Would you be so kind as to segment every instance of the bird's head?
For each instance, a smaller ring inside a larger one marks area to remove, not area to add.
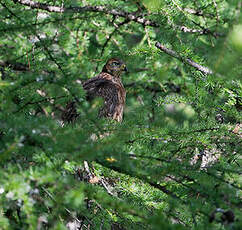
[[[106,72],[114,76],[114,77],[118,77],[119,78],[121,76],[122,72],[127,72],[127,70],[126,66],[124,62],[116,58],[113,58],[109,59],[103,68],[102,72]]]

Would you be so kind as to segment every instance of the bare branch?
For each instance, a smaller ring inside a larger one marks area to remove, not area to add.
[[[169,49],[160,43],[158,42],[156,42],[155,46],[159,49],[166,53],[167,54],[178,59],[187,64],[195,68],[201,72],[205,74],[213,74],[213,71],[208,68],[201,65],[195,62],[188,58],[183,58],[177,53],[173,50]]]

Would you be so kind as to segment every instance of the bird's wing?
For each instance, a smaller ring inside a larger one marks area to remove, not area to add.
[[[103,114],[104,112],[106,116],[113,116],[116,107],[119,103],[118,90],[117,86],[113,83],[111,79],[104,78],[99,76],[92,78],[83,83],[83,87],[87,92],[88,96],[98,96],[104,98],[104,102],[105,104],[103,110],[104,108]]]

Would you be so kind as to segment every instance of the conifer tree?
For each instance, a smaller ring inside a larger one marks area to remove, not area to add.
[[[119,0],[115,1],[99,0],[80,1],[12,0],[0,0],[0,229],[165,229],[231,229],[238,230],[242,228],[241,205],[241,121],[242,31],[241,0],[208,0],[187,1],[175,0]],[[126,102],[123,121],[119,123],[109,119],[98,117],[98,111],[104,102],[98,98],[89,101],[82,86],[83,82],[101,72],[103,66],[111,57],[117,57],[125,62],[129,72],[121,77],[126,91]],[[62,115],[69,102],[75,103],[75,118],[73,122],[63,124]]]

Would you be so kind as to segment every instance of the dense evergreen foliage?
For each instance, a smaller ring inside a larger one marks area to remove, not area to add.
[[[182,0],[118,0],[114,1],[100,0],[67,1],[27,0],[0,0],[0,168],[0,229],[79,229],[115,229],[242,229],[241,172],[241,129],[242,21],[240,0],[202,0],[192,1]],[[120,57],[127,65],[129,73],[122,76],[127,93],[124,121],[120,123],[97,117],[102,100],[87,101],[81,82],[98,74],[109,57]],[[62,124],[61,114],[69,101],[75,101],[79,115],[75,122]]]

